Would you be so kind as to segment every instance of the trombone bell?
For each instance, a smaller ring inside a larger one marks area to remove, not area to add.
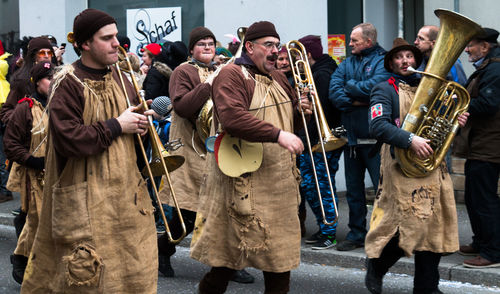
[[[162,151],[163,158],[167,168],[168,172],[172,172],[178,168],[184,163],[185,159],[183,156],[175,155],[171,155],[165,150]],[[152,158],[150,163],[150,167],[153,175],[155,177],[164,175],[164,171],[162,163],[159,157],[161,155],[157,154],[152,154]],[[142,169],[142,173],[144,176],[148,176],[148,172],[146,167]]]

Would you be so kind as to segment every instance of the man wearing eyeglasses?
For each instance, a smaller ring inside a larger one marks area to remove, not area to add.
[[[199,113],[211,95],[211,83],[209,76],[214,72],[215,68],[213,60],[215,55],[215,45],[216,39],[213,33],[206,27],[196,27],[190,32],[190,36],[188,49],[191,56],[190,60],[180,65],[174,70],[170,79],[169,91],[173,106],[170,139],[180,139],[183,144],[182,148],[172,151],[172,155],[182,155],[185,159],[185,163],[171,174],[171,180],[186,228],[187,235],[193,231],[199,200],[200,187],[203,180],[206,153],[205,144],[201,139],[195,127],[195,122]],[[176,252],[175,245],[169,241],[165,234],[158,238],[159,258],[159,272],[168,277],[174,277],[174,271],[170,262],[170,257]],[[174,212],[172,220],[168,224],[174,239],[181,238],[182,228],[178,214]],[[240,271],[235,277],[237,282],[250,283],[255,279],[245,271]],[[169,195],[169,189],[165,189],[160,193],[170,206],[175,205]]]
[[[298,97],[283,73],[275,68],[280,48],[280,38],[271,22],[261,21],[253,24],[248,28],[241,57],[223,68],[213,82],[212,95],[214,102],[214,124],[219,132],[223,131],[232,136],[244,141],[262,144],[263,152],[261,165],[257,170],[234,177],[228,176],[219,169],[213,153],[209,153],[206,182],[206,193],[201,195],[199,210],[204,226],[197,242],[192,245],[191,257],[212,267],[199,284],[199,293],[224,293],[229,280],[236,270],[251,266],[264,272],[265,293],[285,293],[289,291],[290,270],[297,267],[300,261],[300,228],[297,210],[300,200],[297,169],[295,165],[295,156],[304,150],[301,139],[292,133],[299,125],[293,122],[299,118]],[[311,114],[310,104],[305,98],[301,105],[307,115]],[[218,156],[218,161],[231,160]]]
[[[439,29],[437,26],[430,25],[426,25],[421,28],[418,32],[414,44],[423,54],[423,60],[421,64],[417,70],[424,71],[427,65],[428,61],[430,57],[436,41],[438,35]],[[467,78],[464,71],[459,59],[458,58],[452,67],[446,78],[448,80],[456,82],[462,85],[465,85]]]

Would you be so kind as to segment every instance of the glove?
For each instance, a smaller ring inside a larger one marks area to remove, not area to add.
[[[30,168],[42,171],[44,168],[45,158],[43,157],[35,157],[31,156],[26,160],[25,165]]]

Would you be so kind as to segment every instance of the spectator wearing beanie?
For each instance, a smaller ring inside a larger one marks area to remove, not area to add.
[[[150,69],[153,62],[154,57],[158,56],[161,52],[161,46],[158,44],[154,43],[150,43],[143,48],[142,53],[143,53],[142,58],[143,64],[141,68],[142,72],[146,75],[149,69]]]
[[[12,191],[20,193],[21,209],[26,215],[26,223],[22,228],[16,226],[16,230],[21,230],[15,251],[11,258],[13,269],[12,274],[17,283],[22,284],[24,273],[36,233],[39,221],[43,187],[38,178],[43,177],[45,144],[45,137],[47,132],[48,120],[45,110],[50,81],[52,76],[53,68],[52,64],[48,62],[40,62],[31,69],[31,81],[34,85],[35,89],[31,96],[21,99],[12,114],[4,134],[4,141],[5,153],[10,161],[14,162],[10,174],[9,187]]]
[[[81,57],[73,63],[63,66],[53,78],[48,119],[50,130],[47,135],[46,157],[52,159],[45,162],[44,193],[51,196],[44,199],[41,206],[42,213],[32,249],[29,271],[24,277],[20,293],[157,293],[157,239],[152,206],[146,185],[137,166],[134,134],[143,134],[147,131],[149,110],[144,115],[130,110],[124,96],[124,90],[128,92],[130,103],[135,106],[139,102],[131,84],[125,78],[123,86],[115,65],[118,60],[117,51],[119,44],[116,38],[118,31],[115,18],[104,12],[94,9],[85,9],[74,18],[73,31],[68,34],[68,41],[77,46],[81,52]]]
[[[18,101],[18,100],[30,95],[34,92],[34,85],[29,82],[30,78],[30,71],[37,62],[51,62],[52,57],[54,56],[53,48],[48,38],[44,37],[37,37],[30,40],[28,44],[26,56],[25,55],[23,66],[14,73],[10,81],[10,91],[5,103],[0,111],[0,119],[3,124],[7,125],[10,116]]]
[[[329,169],[334,192],[336,191],[335,186],[335,175],[339,167],[338,162],[342,152],[342,148],[332,151],[326,152],[328,166],[325,166],[322,153],[313,153],[313,158],[310,157],[309,152],[303,152],[299,157],[299,167],[303,180],[300,185],[301,194],[311,208],[315,216],[319,228],[318,232],[314,234],[306,240],[306,244],[312,244],[312,249],[317,250],[327,249],[333,247],[336,243],[336,223],[332,226],[328,226],[323,223],[319,200],[317,196],[316,186],[313,171],[311,168],[313,159],[317,169],[317,173],[322,197],[322,202],[325,212],[325,217],[328,222],[333,222],[335,218],[335,207],[329,187],[326,168]],[[329,127],[334,128],[340,126],[340,112],[328,101],[328,92],[330,77],[337,67],[336,63],[328,54],[324,54],[320,36],[308,35],[298,40],[304,45],[316,88],[316,92],[319,99]],[[309,123],[307,128],[311,142],[318,142],[320,133],[318,131],[315,123]],[[307,148],[305,132],[301,130],[299,135],[304,143],[305,148]]]

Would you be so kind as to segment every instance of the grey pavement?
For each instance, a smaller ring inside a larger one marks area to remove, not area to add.
[[[482,269],[473,269],[465,268],[462,264],[464,259],[468,258],[455,253],[442,258],[439,267],[441,279],[457,282],[494,287],[500,287],[500,268]],[[352,251],[345,252],[339,251],[333,248],[325,250],[312,250],[309,245],[302,243],[301,258],[302,266],[307,265],[332,266],[347,269],[365,270],[366,257],[363,248],[359,248]],[[459,234],[460,244],[466,244],[470,243],[472,234],[467,213],[464,204],[457,204]],[[348,210],[346,199],[339,195],[339,223],[337,229],[337,241],[343,241],[348,231]],[[0,203],[0,225],[12,226],[14,217],[10,211],[19,207],[19,195],[15,193],[14,200],[3,203]],[[414,264],[413,258],[403,258],[390,269],[390,273],[397,275],[406,275],[413,276]],[[308,208],[306,224],[307,231],[306,238],[316,232],[318,228],[312,211]],[[190,236],[189,236],[179,244],[188,249],[190,241]],[[369,203],[368,210],[367,223],[369,223],[372,207]]]

